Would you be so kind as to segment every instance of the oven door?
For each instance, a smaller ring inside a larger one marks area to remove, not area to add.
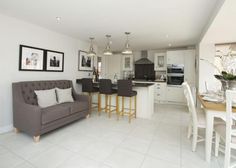
[[[167,73],[178,73],[183,74],[184,72],[184,66],[180,65],[168,65],[167,68]]]
[[[182,84],[184,81],[184,74],[167,74],[167,85],[182,85]]]

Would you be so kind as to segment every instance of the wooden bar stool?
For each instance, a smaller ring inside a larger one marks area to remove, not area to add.
[[[137,97],[137,92],[132,90],[132,81],[130,80],[118,80],[117,104],[117,118],[119,121],[119,116],[121,116],[128,115],[129,119],[129,123],[130,123],[132,118],[136,118],[136,111]],[[125,108],[124,105],[124,100],[125,98],[129,98],[129,106],[128,111],[126,111],[124,110],[128,108]],[[122,97],[122,107],[120,112],[119,103],[119,97]],[[132,97],[134,100],[134,108],[132,108]]]
[[[111,117],[111,113],[117,111],[117,107],[116,105],[112,105],[111,103],[112,97],[114,94],[117,94],[117,90],[113,89],[112,88],[112,83],[110,79],[100,79],[99,82],[99,100],[101,100],[101,95],[105,95],[105,107],[103,108],[101,108],[101,103],[99,103],[100,108],[99,106],[98,114],[100,115],[102,110],[106,110],[104,111],[108,113],[109,118]],[[115,107],[115,109],[112,109],[112,107]]]
[[[93,84],[92,79],[90,78],[83,78],[82,81],[82,92],[84,92],[88,94],[90,98],[90,115],[92,110],[92,109],[97,108],[99,108],[99,91],[98,87],[94,87]],[[96,95],[96,93],[98,97],[98,101],[97,102],[93,102],[93,95]],[[94,105],[96,106],[93,106]]]

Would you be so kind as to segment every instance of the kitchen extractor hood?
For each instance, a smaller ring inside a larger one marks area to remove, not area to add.
[[[150,64],[155,64],[146,57],[148,57],[148,53],[147,50],[143,50],[142,52],[141,50],[141,59],[138,60],[134,63],[137,65],[143,64],[141,65]]]

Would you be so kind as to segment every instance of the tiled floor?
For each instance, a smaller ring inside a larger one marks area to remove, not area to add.
[[[197,152],[191,152],[191,142],[186,138],[186,134],[188,119],[188,114],[185,107],[173,105],[156,105],[155,112],[152,120],[136,119],[130,125],[126,118],[117,121],[115,115],[110,119],[104,114],[99,117],[95,114],[90,117],[92,118],[82,120],[69,125],[52,132],[41,137],[40,143],[34,143],[31,137],[23,133],[16,134],[12,132],[6,134],[0,135],[0,168],[160,168],[218,168],[222,166],[223,160],[222,155],[218,158],[212,157],[211,164],[206,163],[204,159],[204,143],[198,143]]]

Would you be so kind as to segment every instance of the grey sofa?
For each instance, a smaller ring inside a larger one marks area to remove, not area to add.
[[[35,141],[39,141],[40,135],[48,132],[79,119],[87,117],[89,114],[90,101],[88,96],[76,94],[73,88],[72,81],[68,80],[56,80],[52,81],[31,81],[12,83],[13,99],[13,124],[16,132],[22,131],[28,134],[33,136]],[[59,104],[45,108],[40,108],[37,103],[37,97],[33,90],[42,90],[55,88],[56,87],[63,89],[72,87],[72,95],[75,101],[71,103],[65,103]]]

